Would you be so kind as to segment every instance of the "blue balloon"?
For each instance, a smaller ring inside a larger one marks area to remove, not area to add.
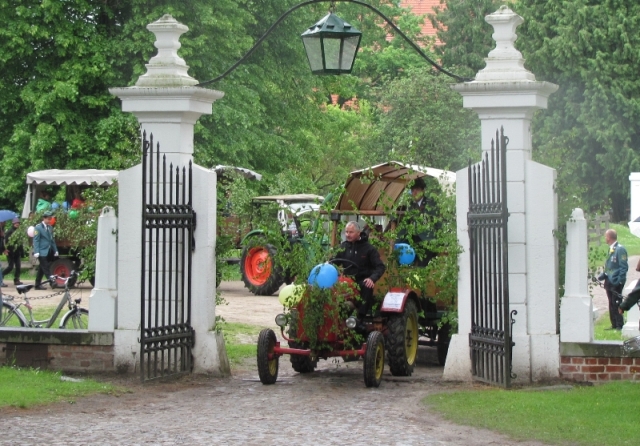
[[[62,206],[64,210],[67,210],[69,207],[69,203],[65,201],[65,202],[62,203]]]
[[[54,210],[58,209],[60,207],[59,203],[55,202],[54,201],[51,205],[51,209]]]
[[[313,286],[317,285],[319,288],[324,289],[331,288],[338,280],[339,273],[336,267],[328,263],[324,263],[316,266],[311,270],[308,280],[308,284]]]
[[[393,250],[398,251],[398,260],[400,265],[408,265],[412,263],[415,259],[416,255],[415,256],[415,251],[409,244],[405,243],[396,243]]]

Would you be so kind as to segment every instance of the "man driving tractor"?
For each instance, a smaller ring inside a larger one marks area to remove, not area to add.
[[[356,282],[360,290],[361,302],[356,302],[359,328],[361,330],[363,318],[370,312],[374,302],[374,288],[375,282],[379,280],[384,273],[386,268],[380,257],[378,250],[374,246],[369,243],[367,233],[362,231],[359,224],[354,221],[350,221],[346,224],[345,231],[346,240],[340,244],[340,248],[334,259],[334,263],[344,266],[344,274],[353,278]]]

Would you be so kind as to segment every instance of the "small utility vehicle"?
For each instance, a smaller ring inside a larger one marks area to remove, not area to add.
[[[242,279],[246,286],[253,294],[266,296],[274,294],[285,282],[290,284],[291,280],[283,269],[276,264],[276,247],[268,241],[264,229],[253,229],[247,233],[242,241],[243,248],[240,264]],[[274,214],[269,217],[278,222],[279,229],[286,238],[289,244],[304,243],[304,239],[310,234],[317,223],[319,208],[325,197],[309,194],[292,194],[254,197],[252,201],[256,209],[272,209]]]

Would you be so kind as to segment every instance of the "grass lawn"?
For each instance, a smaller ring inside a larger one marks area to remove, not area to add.
[[[23,369],[5,366],[0,368],[0,408],[7,407],[27,408],[39,405],[63,401],[71,402],[80,397],[97,393],[115,393],[123,391],[110,384],[96,382],[90,379],[75,379],[71,381],[63,380],[61,373],[32,369]]]
[[[608,310],[599,317],[595,323],[594,328],[594,340],[600,340],[623,341],[627,338],[623,338],[621,331],[611,330],[605,330],[611,326]],[[627,317],[627,313],[625,313],[624,318],[626,323]]]
[[[640,393],[640,383],[626,382],[614,382],[606,384],[588,387],[575,387],[570,390],[538,390],[534,389],[507,390],[487,388],[475,391],[465,391],[432,395],[422,400],[426,405],[440,413],[447,419],[456,423],[498,431],[518,440],[536,440],[557,444],[605,446],[637,445],[640,441],[640,427],[637,410]]]
[[[232,366],[236,365],[240,365],[251,359],[255,359],[257,354],[257,337],[262,328],[257,326],[241,323],[237,323],[223,322],[222,330],[224,335],[226,349],[228,358]]]
[[[627,225],[611,224],[610,227],[616,231],[618,236],[618,241],[623,245],[624,245],[630,257],[631,256],[636,255],[640,255],[640,238],[632,234],[629,229]],[[635,265],[630,265],[630,267],[635,267]],[[603,264],[604,262],[604,256],[603,258]],[[604,244],[604,237],[603,242]]]

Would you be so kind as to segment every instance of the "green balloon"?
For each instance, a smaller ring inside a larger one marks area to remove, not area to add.
[[[289,284],[282,288],[279,294],[278,299],[281,304],[290,308],[294,306],[298,303],[301,298],[304,291],[304,285],[299,285]]]
[[[74,210],[70,210],[68,214],[69,218],[74,220],[78,218],[79,214],[78,215],[78,211]]]

